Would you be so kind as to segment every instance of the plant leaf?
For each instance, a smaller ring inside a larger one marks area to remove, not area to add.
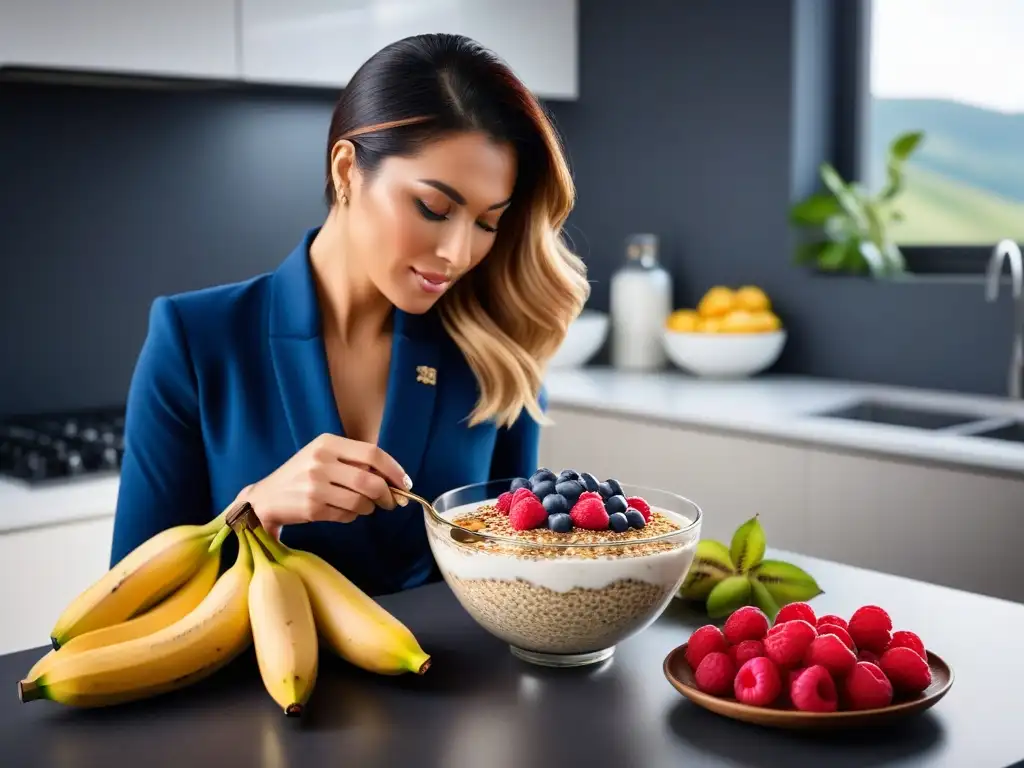
[[[770,622],[774,623],[777,614],[780,609],[778,604],[768,591],[764,584],[752,576],[749,576],[753,601],[756,606],[765,613]]]
[[[890,145],[889,152],[890,156],[898,161],[905,161],[914,151],[923,139],[924,135],[923,131],[912,131],[900,135],[895,138]]]
[[[834,196],[821,193],[816,193],[806,198],[792,207],[790,211],[790,220],[792,224],[800,226],[821,226],[831,217],[841,212],[841,207]]]
[[[697,546],[694,559],[678,594],[682,599],[705,600],[716,585],[725,578],[733,575],[735,571],[728,548],[722,543],[714,540],[701,540]]]
[[[820,175],[826,185],[833,193],[844,211],[851,217],[858,228],[863,229],[868,225],[860,201],[852,188],[846,184],[831,164],[823,163],[820,168]]]
[[[803,265],[817,262],[822,251],[830,244],[828,240],[806,243],[802,243],[797,246],[794,257],[794,263]]]
[[[747,604],[751,594],[751,585],[748,577],[740,575],[734,575],[723,580],[716,585],[708,596],[706,607],[709,618],[719,618],[727,616]]]
[[[765,534],[756,515],[737,528],[733,536],[730,549],[731,560],[737,573],[742,574],[757,566],[764,556],[766,545]]]
[[[762,584],[780,607],[792,602],[806,601],[824,593],[812,576],[797,566],[786,562],[774,560],[763,560],[751,574]]]

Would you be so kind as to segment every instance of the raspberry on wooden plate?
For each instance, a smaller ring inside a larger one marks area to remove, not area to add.
[[[856,663],[844,680],[843,684],[845,708],[852,710],[872,709],[885,707],[891,704],[893,697],[893,686],[880,668],[872,663],[860,661]]]
[[[714,696],[723,696],[732,691],[736,670],[734,660],[726,653],[718,651],[709,653],[701,660],[694,673],[694,678],[699,689]]]
[[[738,609],[729,616],[724,625],[724,634],[728,642],[734,645],[747,640],[762,640],[769,630],[769,621],[767,617],[759,608],[752,606],[745,606]]]
[[[810,624],[812,628],[816,626],[817,620],[814,612],[810,605],[805,602],[794,602],[783,606],[778,612],[775,619],[775,626],[780,624],[794,620],[802,620]]]
[[[780,695],[782,686],[779,670],[768,658],[762,656],[750,659],[742,665],[735,675],[734,694],[737,700],[745,704],[766,707],[773,703]]]
[[[793,680],[790,692],[790,699],[797,710],[812,712],[833,712],[838,710],[838,696],[834,680],[828,670],[824,666],[817,665],[808,667]]]
[[[691,636],[688,641],[685,657],[692,670],[696,670],[700,663],[707,654],[713,652],[725,652],[729,649],[727,642],[722,632],[717,626],[709,624],[698,628]]]

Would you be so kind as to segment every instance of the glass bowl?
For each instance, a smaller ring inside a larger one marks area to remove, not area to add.
[[[443,577],[465,610],[487,631],[509,644],[514,656],[535,664],[558,667],[577,666],[604,661],[613,655],[616,645],[648,627],[667,607],[689,571],[700,535],[703,514],[697,504],[675,493],[621,483],[622,495],[644,497],[655,514],[645,527],[620,533],[577,530],[559,534],[544,528],[528,531],[512,531],[494,506],[499,495],[511,489],[513,478],[465,486],[448,491],[423,508],[429,543]]]

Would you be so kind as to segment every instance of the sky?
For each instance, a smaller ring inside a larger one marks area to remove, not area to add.
[[[871,78],[873,95],[880,97],[910,97],[950,99],[998,111],[1024,113],[1024,0],[872,0]]]

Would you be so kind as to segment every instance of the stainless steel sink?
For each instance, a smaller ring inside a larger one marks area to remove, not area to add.
[[[970,413],[919,408],[882,400],[865,399],[845,407],[815,414],[819,417],[841,419],[929,430],[942,430],[980,421],[986,418],[975,413]]]
[[[1012,422],[1005,423],[1000,426],[968,432],[969,436],[985,438],[1013,442],[1024,443],[1024,422]]]

